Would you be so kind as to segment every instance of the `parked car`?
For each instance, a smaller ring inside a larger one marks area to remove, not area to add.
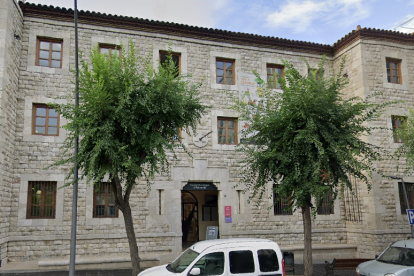
[[[172,263],[147,269],[137,275],[140,276],[164,276],[211,275],[219,275],[226,276],[232,274],[241,274],[251,276],[257,276],[274,275],[285,276],[284,266],[282,253],[277,243],[269,240],[261,239],[218,239],[214,240],[209,240],[198,242],[186,250],[177,258]]]
[[[374,260],[362,263],[356,268],[356,275],[361,276],[414,276],[414,239],[407,239],[398,241],[392,244],[386,249]]]

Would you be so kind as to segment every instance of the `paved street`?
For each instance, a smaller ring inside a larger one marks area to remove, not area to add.
[[[105,270],[101,270],[82,270],[76,271],[76,276],[118,276],[131,275],[131,270],[129,269]],[[17,271],[10,272],[4,271],[0,271],[0,276],[67,276],[69,271],[49,271],[45,272],[35,271],[37,272]],[[316,264],[318,265],[314,265],[314,276],[326,276],[325,266],[321,264]],[[355,276],[355,270],[336,270],[334,273],[335,276]],[[298,276],[303,275],[303,265],[295,265],[295,273],[291,272],[285,273],[288,275],[294,275]]]

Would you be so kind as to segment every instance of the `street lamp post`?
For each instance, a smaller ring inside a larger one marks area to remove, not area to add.
[[[404,182],[403,177],[391,176],[387,176],[389,177],[396,180],[401,180],[403,189],[404,197],[405,197],[406,205],[407,209],[411,209],[410,206],[407,194],[406,187]],[[414,237],[414,225],[411,224],[411,233],[413,239]]]

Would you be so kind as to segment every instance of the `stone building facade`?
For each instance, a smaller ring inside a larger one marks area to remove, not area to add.
[[[117,49],[121,44],[127,48],[131,39],[140,55],[152,55],[155,67],[159,62],[160,54],[167,50],[170,42],[174,54],[178,57],[181,74],[191,73],[193,82],[203,82],[200,89],[205,103],[213,106],[201,121],[199,132],[205,135],[206,144],[198,144],[183,131],[181,138],[194,157],[178,151],[178,158],[171,167],[171,177],[157,176],[149,193],[144,181],[135,187],[131,201],[138,244],[142,258],[152,264],[170,259],[182,251],[183,245],[206,238],[208,226],[218,226],[220,237],[253,237],[268,238],[278,242],[284,250],[299,253],[303,250],[303,229],[300,211],[287,214],[269,207],[273,202],[273,193],[269,185],[268,200],[258,206],[247,202],[248,195],[242,193],[243,187],[237,187],[241,155],[235,151],[236,144],[222,143],[220,136],[223,122],[227,131],[235,126],[239,129],[243,128],[236,113],[229,108],[231,102],[230,95],[238,95],[241,88],[241,75],[249,75],[252,69],[265,76],[270,67],[282,69],[282,59],[292,62],[303,74],[307,73],[306,64],[300,59],[304,58],[313,66],[317,65],[322,55],[327,55],[327,69],[336,73],[342,58],[346,54],[345,70],[350,82],[344,89],[345,95],[365,97],[381,90],[384,94],[374,97],[376,101],[402,100],[402,102],[388,108],[385,114],[369,124],[389,128],[389,130],[379,129],[366,138],[369,142],[393,151],[400,145],[391,130],[413,105],[414,75],[410,74],[414,66],[414,37],[408,34],[374,29],[358,28],[331,46],[299,41],[230,32],[148,20],[80,11],[79,16],[79,48],[86,56],[93,47]],[[58,266],[67,264],[70,240],[72,192],[71,187],[62,188],[69,167],[43,169],[60,158],[60,147],[65,137],[65,129],[53,127],[65,125],[65,119],[43,106],[73,92],[75,41],[72,10],[7,0],[0,0],[0,207],[0,257],[3,263],[35,262],[42,266]],[[411,235],[406,215],[402,213],[398,180],[390,180],[374,175],[371,192],[365,186],[355,182],[353,193],[346,189],[329,211],[315,217],[313,221],[313,244],[315,261],[336,257],[373,257],[391,242]],[[129,250],[121,212],[116,215],[108,211],[96,216],[98,198],[93,188],[81,181],[79,189],[77,245],[77,258],[85,263],[94,263],[94,257],[98,256],[101,262],[128,262]],[[30,211],[35,201],[39,199],[42,211],[46,210],[45,187],[52,187],[55,198],[51,204],[53,218],[40,218]],[[386,160],[375,165],[391,175],[397,175],[397,165],[404,168],[404,161]],[[222,65],[231,64],[233,78],[228,84],[219,83],[217,78]],[[404,174],[404,181],[414,184],[414,177]],[[49,124],[48,131],[40,123],[45,117]],[[397,67],[387,72],[387,65]],[[296,254],[296,258],[299,262],[302,254]],[[32,193],[36,187],[40,193]],[[40,114],[46,109],[47,116]]]

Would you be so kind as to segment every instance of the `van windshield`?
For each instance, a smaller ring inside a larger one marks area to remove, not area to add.
[[[197,257],[200,254],[196,252],[189,248],[181,254],[176,260],[167,266],[168,270],[174,273],[180,273],[186,269]]]

